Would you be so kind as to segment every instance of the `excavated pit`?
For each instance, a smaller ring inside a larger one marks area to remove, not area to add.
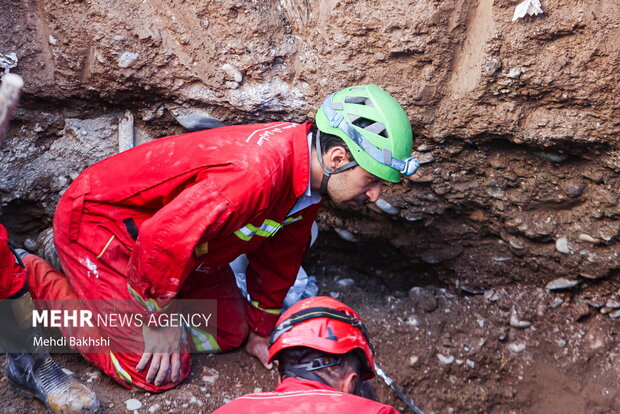
[[[617,314],[620,307],[620,204],[620,90],[617,70],[620,65],[620,8],[615,0],[541,2],[545,14],[511,21],[516,1],[400,1],[379,3],[361,0],[216,2],[4,0],[1,5],[4,30],[0,34],[0,54],[15,52],[20,62],[12,71],[23,76],[27,85],[0,155],[0,218],[16,244],[28,247],[39,231],[49,226],[56,201],[82,169],[118,151],[124,123],[133,117],[134,144],[204,126],[281,120],[306,121],[327,93],[354,83],[379,83],[400,101],[410,117],[415,135],[414,152],[424,163],[417,175],[383,188],[382,203],[352,211],[336,210],[327,203],[319,216],[320,238],[304,262],[308,272],[318,276],[320,293],[337,297],[360,311],[377,346],[379,363],[427,413],[620,413],[620,346]],[[119,388],[76,355],[58,355],[60,361],[95,389],[109,413],[126,412],[124,401],[137,397],[144,405],[138,412],[208,412],[236,396],[275,386],[275,376],[241,351],[215,356],[195,355],[190,378],[176,389],[157,396]],[[13,393],[0,376],[0,412],[44,412],[43,407]],[[372,381],[381,400],[407,412],[403,404],[377,379]],[[572,288],[552,292],[545,286],[561,278],[579,282]]]

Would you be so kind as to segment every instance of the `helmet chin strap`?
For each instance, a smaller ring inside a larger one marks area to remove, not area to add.
[[[329,179],[332,174],[337,174],[352,168],[358,165],[354,160],[349,162],[343,166],[336,169],[332,169],[326,166],[323,161],[322,156],[322,152],[320,140],[321,131],[317,127],[316,150],[317,156],[319,163],[323,170],[323,174],[320,187],[319,192],[323,197],[330,198],[327,190],[327,186]]]

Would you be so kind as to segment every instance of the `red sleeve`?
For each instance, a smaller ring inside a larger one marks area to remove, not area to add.
[[[142,224],[128,267],[128,290],[148,311],[161,311],[175,298],[183,283],[197,263],[193,253],[195,247],[203,236],[207,239],[213,239],[220,231],[231,232],[242,225],[235,216],[229,202],[209,180],[203,180],[183,191],[154,215]]]
[[[320,207],[320,203],[308,207],[293,215],[290,219],[303,218],[289,224],[285,224],[276,235],[259,249],[248,256],[249,263],[247,271],[247,286],[252,302],[246,302],[246,316],[249,326],[257,333],[262,336],[267,336],[272,330],[280,315],[284,299],[295,280],[303,258],[309,246],[312,224]]]

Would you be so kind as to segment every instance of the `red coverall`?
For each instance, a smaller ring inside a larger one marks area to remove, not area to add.
[[[25,269],[18,264],[13,254],[8,245],[8,234],[4,226],[0,225],[0,300],[9,298],[17,293],[23,288],[26,278],[26,274]]]
[[[236,414],[240,413],[249,414],[312,414],[327,413],[350,414],[399,414],[394,408],[374,401],[351,394],[340,392],[325,384],[315,381],[289,377],[283,380],[276,388],[274,392],[268,392],[246,395],[236,399],[214,411],[213,414]]]
[[[128,299],[129,311],[146,314],[162,312],[172,299],[217,299],[217,323],[197,332],[191,330],[191,343],[194,348],[205,351],[227,350],[242,345],[250,329],[264,336],[268,335],[278,318],[284,297],[294,281],[309,242],[311,226],[320,205],[315,204],[287,218],[287,214],[309,185],[310,163],[307,136],[311,124],[272,123],[226,127],[158,139],[106,159],[85,170],[71,185],[61,198],[54,217],[54,240],[67,280],[78,299]],[[152,391],[161,391],[177,385],[170,383],[156,386],[145,381],[147,369],[139,373],[134,370],[143,350],[141,329],[99,327],[102,337],[110,337],[116,346],[133,352],[91,352],[77,348],[89,361],[125,386],[134,385]],[[38,271],[34,281],[33,297],[49,299],[60,298],[58,280],[61,276],[48,267]],[[228,263],[244,252],[248,257],[247,282],[251,303],[242,298]],[[184,353],[181,360],[182,379],[189,374],[190,354]]]

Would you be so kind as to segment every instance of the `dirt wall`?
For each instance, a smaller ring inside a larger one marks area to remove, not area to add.
[[[368,273],[381,270],[388,280],[410,285],[416,277],[446,275],[450,282],[474,286],[524,281],[541,285],[556,277],[585,278],[615,277],[620,267],[619,250],[620,211],[617,196],[620,185],[620,88],[617,72],[620,62],[620,6],[615,0],[542,1],[543,14],[511,21],[517,1],[422,0],[381,2],[344,0],[216,1],[1,0],[3,29],[0,33],[0,54],[15,52],[20,61],[12,71],[25,77],[24,100],[0,155],[0,217],[18,239],[30,237],[48,223],[59,194],[84,167],[118,150],[119,120],[134,116],[135,143],[186,130],[194,120],[231,123],[285,120],[303,121],[310,118],[327,93],[354,83],[377,83],[394,95],[408,112],[416,136],[415,151],[425,162],[418,175],[385,189],[383,211],[373,206],[352,213],[329,209],[321,215],[321,228],[349,231],[345,238],[362,240],[360,259]]]

